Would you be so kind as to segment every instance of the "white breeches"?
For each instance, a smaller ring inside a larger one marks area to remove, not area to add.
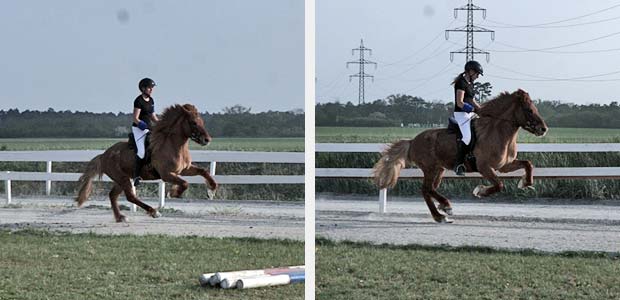
[[[458,124],[462,135],[462,142],[468,146],[471,140],[471,133],[470,122],[472,118],[476,115],[472,112],[469,113],[465,112],[454,112],[454,117]]]
[[[140,159],[143,159],[145,155],[145,143],[146,135],[149,131],[149,129],[142,130],[137,127],[133,126],[131,126],[135,141],[137,149],[137,154]]]

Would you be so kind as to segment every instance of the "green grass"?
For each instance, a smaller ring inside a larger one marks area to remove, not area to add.
[[[419,133],[428,128],[395,128],[397,127],[385,128],[353,127],[317,127],[315,134],[317,143],[385,143],[392,142],[399,139],[410,139],[414,137]],[[535,136],[525,131],[520,130],[518,142],[523,143],[620,143],[620,130],[616,129],[574,128],[551,128],[546,136],[541,138]]]
[[[20,138],[18,139],[0,139],[0,150],[9,151],[34,150],[34,151],[45,150],[103,150],[120,141],[126,141],[127,139],[119,139],[97,138],[87,139],[57,138],[40,138],[30,139]],[[207,147],[203,147],[195,143],[190,141],[190,149],[195,150],[245,151],[263,151],[282,152],[286,151],[303,152],[304,148],[304,138],[219,138],[215,137]]]
[[[618,279],[620,268],[619,253],[612,254],[579,253],[547,254],[528,251],[515,252],[501,251],[484,248],[460,248],[413,246],[378,246],[356,243],[335,243],[319,239],[317,243],[317,285],[316,289],[317,299],[508,299],[620,299],[620,287]]]
[[[58,234],[28,230],[15,232],[0,231],[0,299],[186,299],[303,299],[304,288],[302,284],[244,290],[225,290],[199,287],[198,276],[206,272],[252,269],[303,264],[304,258],[303,242],[231,238],[174,237],[157,235],[137,236],[109,236],[89,234]]]

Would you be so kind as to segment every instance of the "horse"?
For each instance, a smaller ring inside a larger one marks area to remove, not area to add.
[[[527,92],[520,89],[512,93],[504,92],[483,105],[477,112],[478,118],[471,121],[477,134],[473,153],[476,164],[466,163],[467,172],[477,171],[486,179],[491,182],[492,186],[478,185],[472,194],[478,198],[485,197],[504,189],[504,183],[497,178],[496,171],[504,173],[524,168],[525,174],[518,183],[520,189],[533,188],[533,164],[527,160],[517,160],[517,140],[519,127],[539,137],[543,136],[549,131],[547,126]],[[402,169],[414,163],[424,174],[421,192],[434,220],[439,223],[451,223],[452,207],[450,201],[437,191],[446,168],[452,170],[455,166],[457,146],[455,133],[444,128],[426,130],[410,140],[402,140],[394,142],[382,152],[382,156],[373,168],[374,183],[382,189],[394,186]],[[439,211],[432,199],[432,197],[439,202]]]
[[[204,123],[195,106],[188,104],[181,105],[175,104],[165,109],[158,122],[153,126],[150,135],[150,144],[147,150],[147,157],[150,157],[150,162],[142,168],[140,175],[144,180],[154,180],[159,179],[172,184],[170,197],[180,197],[190,184],[179,176],[192,176],[199,175],[203,177],[211,190],[215,191],[218,185],[206,169],[192,165],[189,149],[189,139],[203,146],[207,145],[212,139],[204,127]],[[95,157],[88,163],[84,172],[79,179],[79,192],[75,200],[80,208],[86,201],[92,190],[92,182],[95,176],[101,178],[104,173],[113,180],[114,184],[109,194],[112,209],[116,222],[127,222],[126,218],[120,211],[117,199],[123,191],[127,200],[139,206],[147,212],[151,217],[156,218],[161,216],[158,210],[144,203],[135,195],[132,180],[137,155],[128,142],[118,142],[109,148],[103,153]]]

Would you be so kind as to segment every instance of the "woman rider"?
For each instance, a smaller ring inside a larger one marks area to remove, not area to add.
[[[134,101],[132,131],[137,149],[137,154],[133,181],[135,186],[139,185],[140,181],[140,175],[143,164],[143,160],[145,155],[145,141],[147,133],[149,132],[153,122],[159,121],[154,111],[154,100],[152,97],[153,88],[157,85],[151,78],[144,78],[139,81],[139,89],[141,93]]]
[[[464,71],[457,76],[452,83],[454,85],[455,95],[454,117],[458,124],[463,138],[457,142],[457,157],[454,171],[458,175],[465,175],[465,170],[464,161],[471,139],[470,122],[475,113],[481,106],[474,100],[474,82],[483,72],[482,66],[476,61],[471,60],[465,64]]]

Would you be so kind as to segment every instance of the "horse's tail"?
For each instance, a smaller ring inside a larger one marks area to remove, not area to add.
[[[411,140],[400,140],[390,145],[387,149],[382,152],[382,155],[378,162],[374,165],[373,171],[374,181],[377,186],[382,189],[395,186],[401,170],[403,168],[407,165],[409,149],[410,149]]]
[[[97,176],[102,177],[103,173],[101,167],[101,161],[102,155],[96,155],[88,164],[85,171],[79,179],[79,183],[80,187],[78,195],[74,200],[78,203],[78,207],[81,207],[88,198],[92,190],[92,182],[94,177]]]

